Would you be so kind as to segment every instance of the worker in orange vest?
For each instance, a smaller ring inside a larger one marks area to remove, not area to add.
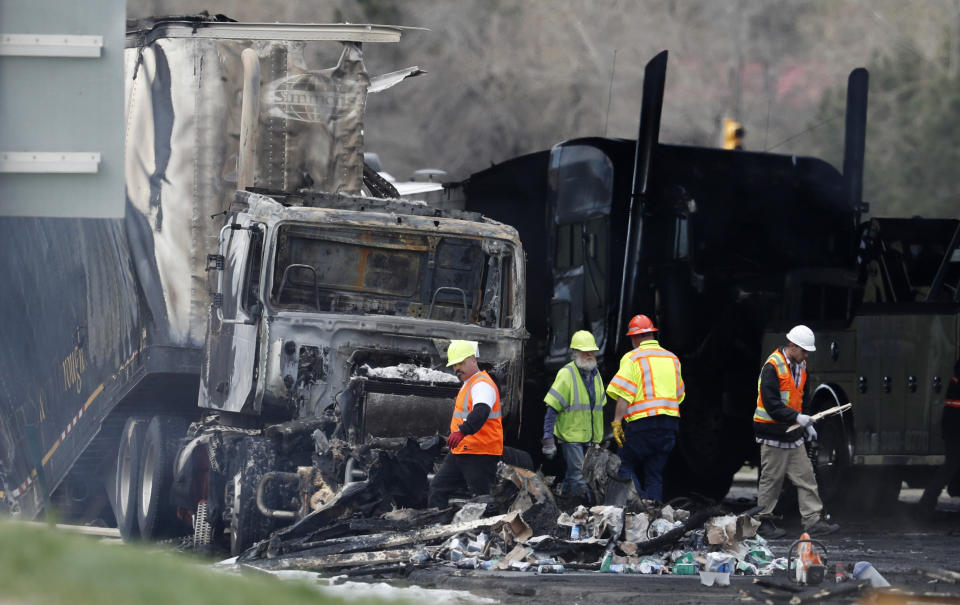
[[[679,428],[679,409],[686,393],[678,358],[671,352],[661,347],[656,339],[657,329],[646,315],[637,315],[630,320],[627,333],[634,348],[621,359],[618,372],[606,388],[608,396],[617,401],[614,419],[612,425],[621,460],[618,476],[632,479],[642,498],[661,501],[663,497],[663,469],[674,446]]]
[[[473,496],[488,493],[496,481],[498,463],[503,452],[503,432],[501,414],[501,401],[497,386],[486,371],[480,371],[477,359],[478,343],[464,340],[452,340],[447,351],[448,367],[452,366],[456,375],[463,383],[457,397],[450,425],[450,434],[446,442],[450,450],[430,484],[427,506],[441,508],[447,507],[450,495],[467,488]]]
[[[761,465],[758,490],[758,504],[762,509],[757,516],[762,523],[757,532],[767,539],[781,537],[785,532],[773,522],[772,514],[777,503],[784,478],[788,478],[797,487],[798,501],[804,531],[815,537],[834,533],[839,527],[822,516],[823,505],[819,495],[815,474],[804,444],[805,440],[817,440],[817,435],[811,416],[803,413],[802,406],[807,375],[806,364],[808,353],[816,350],[814,333],[807,326],[797,325],[786,334],[787,344],[773,351],[763,365],[758,382],[758,395],[753,422],[756,442],[760,444]],[[788,431],[795,424],[801,425],[805,430]]]

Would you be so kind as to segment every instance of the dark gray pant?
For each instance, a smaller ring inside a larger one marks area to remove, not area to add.
[[[429,486],[428,507],[444,508],[448,506],[448,500],[451,495],[466,489],[473,496],[488,494],[496,481],[497,475],[497,465],[501,456],[476,454],[447,454]]]
[[[563,494],[566,496],[581,496],[589,494],[589,488],[584,478],[582,471],[582,467],[586,449],[591,445],[588,443],[559,442],[559,447],[564,459],[566,468],[566,473],[562,484]]]

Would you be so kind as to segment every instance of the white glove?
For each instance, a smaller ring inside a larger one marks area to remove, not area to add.
[[[818,439],[818,435],[813,425],[811,424],[806,427],[806,436],[809,441],[815,441]]]
[[[811,416],[805,414],[799,413],[796,418],[796,422],[802,426],[806,427],[812,425],[812,420]]]

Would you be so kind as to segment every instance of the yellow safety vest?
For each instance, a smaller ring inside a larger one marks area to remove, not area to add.
[[[628,423],[649,416],[661,415],[679,417],[679,407],[685,396],[685,387],[681,374],[680,363],[676,355],[661,347],[657,340],[647,340],[621,358],[620,370],[607,387],[607,393],[612,399],[622,398],[629,402],[625,419]]]
[[[596,403],[592,408],[586,384],[574,362],[570,362],[560,369],[553,384],[544,398],[546,405],[558,411],[554,433],[561,440],[574,443],[600,443],[604,434],[603,419],[603,407],[606,403],[606,397],[599,373],[595,374],[593,378]]]

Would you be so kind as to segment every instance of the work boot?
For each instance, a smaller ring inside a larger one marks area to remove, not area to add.
[[[825,536],[836,532],[839,528],[839,524],[831,523],[823,518],[821,518],[805,530],[811,537]]]
[[[784,529],[777,527],[774,523],[772,519],[768,518],[759,519],[761,523],[756,533],[767,540],[775,539],[783,537],[786,533]]]

